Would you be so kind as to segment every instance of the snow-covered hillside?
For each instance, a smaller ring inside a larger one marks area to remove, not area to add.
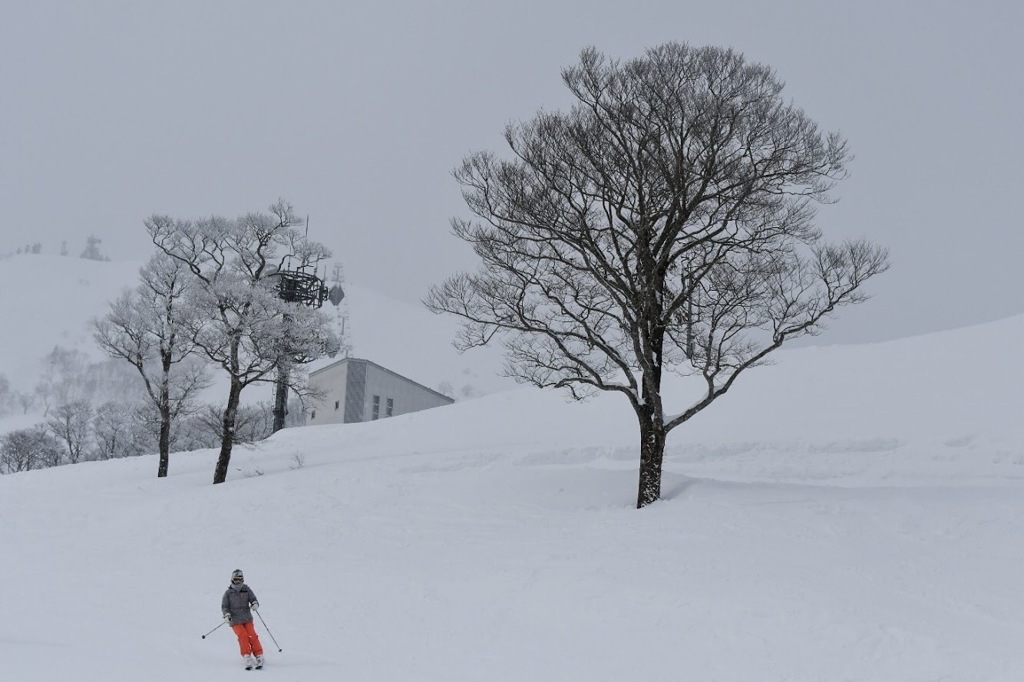
[[[137,285],[139,263],[121,262],[105,262],[68,257],[41,255],[19,255],[0,260],[0,318],[4,330],[0,334],[0,369],[18,390],[31,391],[42,372],[42,364],[46,354],[58,345],[68,349],[78,349],[97,359],[101,356],[92,339],[88,323],[91,318],[105,313],[108,305],[122,290]]]
[[[779,354],[777,363],[741,378],[731,393],[669,437],[664,501],[636,511],[636,428],[621,396],[570,404],[558,393],[521,388],[374,423],[287,429],[255,448],[237,449],[227,484],[211,486],[215,451],[173,454],[168,478],[157,480],[155,457],[81,464],[0,477],[0,541],[4,590],[0,607],[0,671],[11,680],[221,680],[247,674],[315,682],[355,679],[385,682],[597,682],[641,679],[662,682],[831,682],[1018,681],[1024,678],[1024,580],[1024,425],[1024,365],[1013,360],[1024,341],[1024,316],[987,325],[874,345],[806,348]],[[219,601],[234,568],[243,568],[262,605],[257,626],[269,655],[266,671],[244,673],[233,637],[220,623]],[[675,410],[692,387],[678,385]]]
[[[0,320],[4,321],[0,335],[0,374],[5,375],[15,390],[30,394],[43,373],[46,355],[56,347],[80,351],[93,361],[105,358],[91,337],[90,320],[107,314],[109,303],[125,289],[138,285],[139,262],[103,262],[70,257],[39,255],[20,255],[0,260]],[[345,331],[354,356],[373,361],[434,389],[443,388],[458,399],[486,394],[516,386],[511,380],[500,376],[501,358],[497,349],[482,349],[459,355],[451,346],[457,325],[455,320],[434,315],[421,306],[399,301],[348,283],[343,305],[348,314]],[[0,415],[0,433],[41,420],[38,408],[27,415]],[[248,388],[244,398],[249,401],[271,401],[272,386]],[[228,389],[217,384],[207,394],[209,402],[219,403]],[[326,357],[309,367],[314,369],[334,361]]]

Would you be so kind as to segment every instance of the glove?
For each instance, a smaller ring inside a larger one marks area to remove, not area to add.
[[[231,625],[231,618],[230,614],[224,614],[223,618],[226,624]]]
[[[251,610],[254,611],[258,611],[259,607],[260,606],[258,602],[253,602],[251,606]]]

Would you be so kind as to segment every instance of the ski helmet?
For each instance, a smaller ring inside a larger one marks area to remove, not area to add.
[[[243,572],[239,569],[237,569],[232,572],[231,577],[231,581],[241,583],[244,579]]]

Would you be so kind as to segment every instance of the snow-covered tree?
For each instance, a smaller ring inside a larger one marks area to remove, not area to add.
[[[252,384],[271,381],[283,358],[297,364],[308,363],[340,345],[328,317],[322,311],[283,301],[278,295],[276,274],[287,267],[314,272],[319,264],[331,255],[322,244],[308,240],[297,227],[300,223],[291,205],[281,200],[264,213],[250,213],[233,220],[213,216],[193,221],[155,215],[146,220],[147,231],[158,250],[185,265],[196,279],[188,300],[195,315],[190,318],[190,336],[200,351],[229,375],[228,400],[221,414],[221,447],[213,478],[215,484],[226,481],[242,391]]]
[[[92,402],[96,389],[96,374],[89,372],[89,357],[79,349],[68,349],[56,345],[45,357],[43,373],[35,388],[35,392],[44,408],[44,415],[49,415],[50,411],[56,407],[73,402]]]
[[[93,459],[103,460],[141,455],[152,451],[155,441],[153,430],[148,421],[145,406],[133,405],[128,403],[111,401],[98,406],[92,420],[92,426],[94,447]]]
[[[194,361],[197,347],[192,335],[194,310],[188,298],[196,281],[188,267],[180,261],[160,252],[140,269],[140,284],[133,290],[124,293],[112,303],[106,316],[93,324],[94,336],[101,348],[113,357],[123,359],[136,369],[142,381],[146,396],[158,415],[156,439],[159,453],[158,477],[166,477],[168,470],[172,427],[174,422],[190,410],[198,393],[209,386],[209,377],[202,363]]]
[[[273,433],[273,405],[265,401],[253,404],[241,404],[237,410],[233,438],[235,444],[252,444],[265,439]],[[191,449],[215,447],[221,443],[224,437],[223,410],[219,405],[205,405],[188,419],[187,434],[181,443]]]
[[[88,451],[92,435],[91,423],[93,410],[91,402],[84,400],[74,400],[57,405],[52,411],[46,422],[47,427],[55,438],[64,446],[66,461],[73,464],[81,461],[83,453]],[[51,466],[60,462],[52,462]]]
[[[36,397],[32,393],[19,391],[15,393],[15,399],[23,414],[27,414],[30,409],[36,405]]]
[[[63,450],[58,442],[51,436],[42,424],[29,428],[12,431],[0,436],[0,473],[12,473],[59,465],[63,456]]]

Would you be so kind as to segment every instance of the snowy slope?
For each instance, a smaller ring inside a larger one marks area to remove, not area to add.
[[[286,429],[257,448],[236,450],[228,483],[212,487],[214,451],[174,454],[168,479],[157,480],[155,457],[92,463],[0,477],[0,541],[4,590],[0,603],[0,670],[11,680],[217,680],[260,674],[291,681],[466,682],[660,681],[779,682],[1019,681],[1024,678],[1024,582],[1024,434],[1020,422],[1024,370],[1014,351],[1024,343],[1024,316],[987,325],[875,345],[799,349],[741,379],[729,395],[670,436],[663,502],[635,511],[636,430],[623,399],[606,395],[584,404],[569,403],[556,393],[521,388],[376,423]],[[243,568],[281,651],[258,621],[269,660],[263,673],[244,673],[232,635],[220,627],[219,601],[233,568]],[[681,409],[689,387],[678,385],[673,409]]]

